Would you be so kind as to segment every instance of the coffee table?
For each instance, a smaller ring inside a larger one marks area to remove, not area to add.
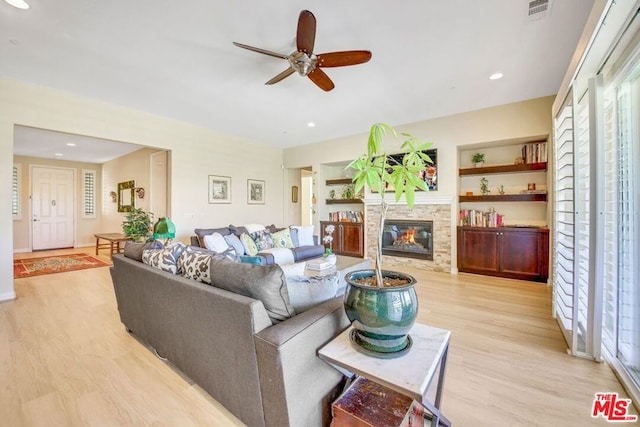
[[[351,379],[357,374],[412,398],[422,404],[431,414],[431,426],[436,427],[442,425],[450,427],[451,423],[440,411],[443,384],[448,352],[448,348],[451,332],[446,330],[416,323],[409,333],[413,342],[411,349],[407,354],[394,359],[379,359],[364,354],[355,349],[350,340],[349,335],[354,328],[350,327],[319,350],[319,357],[327,362]]]

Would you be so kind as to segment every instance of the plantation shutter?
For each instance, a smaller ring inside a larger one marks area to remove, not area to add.
[[[95,171],[83,170],[83,198],[84,202],[83,217],[96,217],[96,208],[95,187],[96,183],[95,181],[96,175]]]
[[[554,277],[554,314],[568,344],[573,342],[573,316],[574,299],[573,295],[574,247],[574,171],[573,158],[574,153],[573,109],[571,93],[555,120],[554,180],[555,184],[554,191],[555,214],[554,221],[554,249],[553,253]]]
[[[12,215],[13,219],[21,219],[21,208],[20,197],[21,193],[20,189],[21,185],[21,171],[22,169],[20,164],[14,164],[12,171]]]

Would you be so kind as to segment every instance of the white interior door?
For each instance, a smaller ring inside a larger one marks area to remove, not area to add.
[[[74,171],[70,169],[64,169],[40,167],[32,167],[32,226],[33,250],[38,250],[73,247],[74,239],[74,216],[73,212],[74,200]]]
[[[166,150],[162,152],[151,154],[151,173],[150,212],[152,212],[155,220],[168,216],[168,178],[168,158]]]

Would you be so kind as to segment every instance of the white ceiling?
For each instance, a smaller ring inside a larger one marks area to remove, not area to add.
[[[281,148],[366,132],[372,123],[381,121],[396,125],[555,94],[559,87],[594,0],[552,0],[550,16],[533,22],[527,17],[529,0],[406,0],[401,2],[362,0],[328,0],[313,3],[294,0],[253,1],[205,0],[162,1],[158,0],[29,0],[30,10],[18,10],[0,1],[0,76],[10,77],[185,121]],[[298,15],[302,9],[310,9],[317,18],[315,53],[356,49],[371,50],[372,61],[358,66],[324,69],[337,86],[330,92],[323,92],[308,79],[294,74],[276,85],[266,87],[265,82],[288,67],[287,61],[234,47],[235,41],[286,54],[293,52]],[[504,72],[504,78],[493,82],[487,78],[494,72]],[[317,124],[313,129],[306,126],[311,120]]]

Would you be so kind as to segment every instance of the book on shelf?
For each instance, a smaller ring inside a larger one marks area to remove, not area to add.
[[[547,194],[547,191],[545,190],[521,190],[520,193],[523,194]]]
[[[542,163],[547,162],[547,142],[538,142],[536,143],[525,144],[522,149],[522,158],[526,164],[538,163]]]
[[[504,215],[498,213],[493,210],[487,212],[471,209],[466,210],[461,210],[459,213],[459,226],[484,227],[502,227],[504,224]]]
[[[334,212],[329,212],[329,220],[333,222],[363,222],[364,217],[363,216],[363,212],[357,211],[338,211]]]
[[[311,270],[315,270],[318,271],[327,269],[332,268],[334,264],[328,261],[322,260],[312,260],[306,262],[306,267]]]

